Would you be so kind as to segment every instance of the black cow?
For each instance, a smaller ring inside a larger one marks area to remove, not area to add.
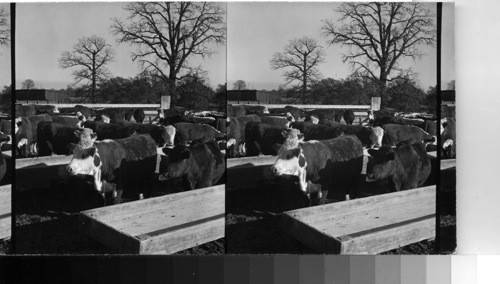
[[[0,182],[2,181],[6,173],[7,169],[7,165],[6,160],[2,152],[0,150]],[[5,134],[1,132],[0,133],[0,149],[2,145],[2,144],[10,141],[10,137]]]
[[[80,121],[80,118],[76,116],[62,115],[52,115],[52,122],[75,128]]]
[[[383,137],[379,137],[380,133],[376,131],[371,127],[367,127],[360,125],[352,125],[339,123],[324,119],[319,121],[319,124],[322,125],[328,126],[332,128],[337,129],[345,135],[354,135],[360,140],[364,147],[370,148],[374,146],[379,144]]]
[[[327,119],[325,120],[330,120],[334,121],[336,116],[337,110],[333,109],[315,109],[308,111],[305,113],[309,116],[314,116],[318,118],[320,120]]]
[[[384,133],[383,144],[391,146],[395,146],[397,143],[405,141],[416,142],[434,142],[436,138],[430,135],[420,128],[415,126],[402,125],[396,124],[387,124],[382,126]]]
[[[122,195],[128,198],[135,199],[139,199],[139,193],[143,193],[145,197],[149,196],[149,191],[155,178],[155,174],[157,155],[156,144],[150,135],[136,135],[123,139],[100,141],[96,141],[97,136],[88,129],[80,130],[75,133],[79,137],[80,141],[74,148],[72,160],[66,168],[70,175],[89,175],[93,176],[95,189],[100,193],[104,195],[111,195],[113,203],[119,203]]]
[[[368,152],[372,157],[369,161],[367,168],[367,180],[371,181],[378,180],[387,179],[392,182],[395,191],[417,188],[425,182],[431,173],[431,163],[424,146],[421,142],[411,143],[407,141],[401,143],[395,148],[385,145],[378,149],[369,149]]]
[[[313,140],[324,140],[336,138],[342,135],[343,132],[338,128],[332,128],[324,125],[320,125],[306,122],[292,122],[289,127],[299,130],[304,136],[304,141]]]
[[[352,198],[356,198],[358,184],[363,164],[363,148],[360,142],[357,138],[350,136],[345,136],[327,140],[317,141],[303,141],[303,136],[299,131],[292,129],[288,133],[284,133],[286,140],[279,150],[278,159],[271,168],[272,172],[277,176],[286,175],[298,176],[300,189],[311,199],[311,204],[322,203],[330,188],[333,192],[329,195],[341,199],[345,199],[347,193]]]
[[[120,139],[128,137],[132,135],[134,131],[130,127],[107,123],[100,121],[90,121],[86,120],[88,121],[82,122],[79,126],[79,128],[87,128],[92,129],[97,136],[99,140],[110,139]]]
[[[226,133],[227,131],[227,127],[229,124],[228,120],[224,118],[217,118],[215,123],[215,127],[219,132]]]
[[[334,117],[334,121],[338,123],[340,123],[344,114],[344,110],[337,110]]]
[[[205,139],[212,139],[217,140],[226,138],[226,134],[218,131],[211,126],[203,124],[195,124],[189,123],[182,122],[173,124],[173,130],[171,126],[167,126],[166,131],[166,145],[184,145],[196,140]]]
[[[76,125],[72,127],[58,123],[47,121],[43,121],[38,124],[37,130],[37,134],[38,156],[46,156],[54,154],[59,155],[69,155],[72,153],[71,144],[76,144],[79,140],[74,133],[76,129]]]
[[[227,137],[228,141],[227,146],[228,152],[229,150],[228,156],[232,158],[235,157],[237,150],[245,141],[245,127],[247,123],[251,121],[255,121],[260,122],[261,120],[258,115],[246,115],[239,117],[228,117],[229,124],[227,128]],[[234,148],[234,151],[230,150]]]
[[[285,108],[284,109],[286,113],[290,113],[296,121],[303,120],[307,117],[307,115],[305,111],[299,108],[291,106],[285,106]]]
[[[350,109],[348,109],[344,111],[343,118],[346,124],[352,125],[355,119],[355,117],[354,112]]]
[[[143,122],[145,118],[145,114],[143,109],[141,108],[136,108],[133,113],[134,120],[138,123],[143,123]]]
[[[132,108],[104,108],[104,109],[97,111],[96,112],[96,121],[115,122],[113,121],[125,120],[130,121],[133,115],[134,109]]]
[[[428,134],[433,136],[437,135],[437,122],[432,120],[426,120],[423,126],[423,130],[427,132]]]
[[[212,126],[212,127],[216,127],[216,119],[212,117],[200,117],[192,115],[183,115],[179,117],[178,117],[176,121],[174,123],[184,122],[196,124],[196,123],[200,123]]]
[[[442,149],[441,151],[441,155],[443,159],[452,159],[456,158],[456,128],[455,123],[456,125],[455,119],[451,118],[446,118],[442,120],[443,127],[443,131],[441,134],[441,145]]]
[[[114,123],[121,126],[126,127],[128,133],[143,134],[149,134],[156,142],[158,147],[164,147],[167,142],[170,138],[170,135],[167,134],[166,127],[161,125],[149,124],[135,123],[125,120],[121,120]]]
[[[260,116],[261,123],[262,122],[266,124],[271,125],[275,127],[281,128],[285,128],[288,123],[290,122],[288,118],[287,117],[279,116]]]
[[[277,149],[273,146],[276,144],[282,144],[285,140],[282,134],[284,127],[277,127],[261,122],[247,122],[245,129],[245,140],[246,156],[257,156],[261,153],[265,155],[277,155]]]
[[[42,121],[51,121],[52,117],[48,114],[41,114],[28,117],[22,117],[16,118],[16,128],[15,133],[16,151],[19,156],[26,157],[32,156],[36,155],[36,147],[34,147],[36,141],[37,129],[38,123]]]
[[[167,148],[163,148],[166,157],[161,156],[160,167],[160,179],[183,177],[185,178],[186,186],[187,190],[202,188],[211,186],[217,183],[223,175],[225,170],[225,160],[215,140],[210,140],[205,142],[194,141],[190,146],[182,145],[176,145],[173,149]]]
[[[0,119],[0,132],[4,133],[6,135],[12,135],[12,120],[10,119]]]

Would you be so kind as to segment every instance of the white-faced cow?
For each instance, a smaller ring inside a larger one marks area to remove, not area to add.
[[[75,135],[80,139],[78,144],[74,148],[72,160],[66,168],[70,175],[88,175],[93,176],[95,189],[100,193],[104,195],[108,193],[112,195],[114,203],[119,202],[122,195],[132,199],[137,199],[142,191],[145,197],[149,195],[148,189],[152,186],[148,183],[154,180],[154,174],[156,166],[157,150],[155,141],[148,135],[136,135],[123,139],[96,141],[96,134],[89,129],[75,130]]]
[[[286,175],[298,176],[299,180],[299,187],[310,199],[312,204],[321,203],[329,190],[333,191],[333,196],[344,199],[348,193],[351,198],[355,198],[357,194],[357,187],[362,169],[363,159],[363,148],[361,142],[356,137],[350,136],[344,136],[328,140],[316,141],[318,140],[305,141],[302,133],[296,129],[292,129],[282,134],[287,138],[278,152],[278,159],[271,168],[272,172],[277,176]],[[312,184],[318,184],[320,189],[315,192],[312,190],[319,187]]]

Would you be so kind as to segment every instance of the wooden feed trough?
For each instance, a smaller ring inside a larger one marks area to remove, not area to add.
[[[376,254],[435,237],[436,186],[426,187],[347,201],[289,211],[281,215],[280,224],[283,230],[296,239],[320,253],[333,254]]]
[[[11,237],[11,185],[0,186],[0,239],[6,239]]]
[[[119,253],[128,254],[170,254],[200,245],[224,237],[225,211],[225,185],[219,185],[211,187],[158,197],[89,210],[80,213],[79,229],[85,234]]]

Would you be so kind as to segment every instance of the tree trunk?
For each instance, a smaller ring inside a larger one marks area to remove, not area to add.
[[[302,84],[303,82],[302,88],[302,92],[303,100],[305,101],[307,89],[307,70],[306,72],[307,64],[307,60],[306,62],[307,57],[308,56],[304,55],[303,64],[303,75]]]
[[[94,104],[95,102],[96,84],[96,70],[95,61],[96,53],[92,53],[92,82],[91,99],[91,103]]]

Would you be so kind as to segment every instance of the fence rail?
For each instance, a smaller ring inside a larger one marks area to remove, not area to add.
[[[59,107],[73,107],[76,105],[80,105],[93,108],[156,108],[156,109],[160,108],[160,104],[106,104],[100,104],[78,103],[46,103],[48,102],[42,103],[38,102],[37,104],[44,105],[53,105]],[[18,101],[17,103],[26,104],[28,103],[26,103]]]

